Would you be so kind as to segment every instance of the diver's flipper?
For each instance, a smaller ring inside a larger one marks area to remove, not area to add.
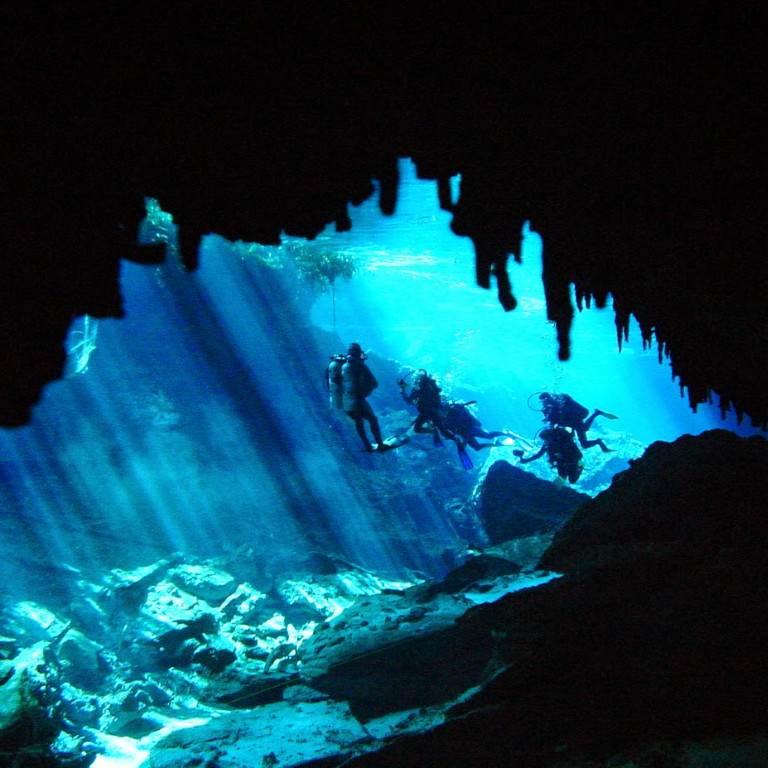
[[[619,417],[613,414],[601,411],[600,415],[608,419],[614,420],[619,418]]]
[[[527,439],[520,435],[510,430],[504,430],[505,434],[513,439],[517,442],[521,443],[531,449],[535,446]]]
[[[442,446],[443,442],[437,429],[436,427],[433,432],[433,445],[436,446]]]
[[[410,438],[407,434],[401,433],[400,434],[396,434],[386,439],[376,447],[376,452],[380,453],[389,451],[397,448],[409,442]]]
[[[461,445],[457,444],[457,450],[459,458],[463,468],[466,470],[472,469],[474,465],[471,459],[464,449]]]

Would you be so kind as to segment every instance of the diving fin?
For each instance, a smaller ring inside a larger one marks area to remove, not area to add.
[[[613,420],[618,419],[619,417],[613,414],[600,411],[600,415],[608,419]]]
[[[396,433],[377,445],[376,452],[381,453],[393,450],[409,442],[411,437],[404,433]]]
[[[462,467],[466,470],[472,469],[474,465],[471,459],[464,449],[464,447],[457,443],[457,450],[458,454]]]
[[[529,450],[533,449],[534,445],[527,439],[520,435],[510,430],[504,430],[505,434],[513,439],[517,442],[521,443],[526,446]]]
[[[436,446],[442,446],[443,442],[437,429],[436,427],[433,432],[433,445]]]

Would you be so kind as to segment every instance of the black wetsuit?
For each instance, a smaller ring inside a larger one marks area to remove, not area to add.
[[[418,414],[413,424],[414,433],[433,433],[435,428],[444,438],[455,441],[456,437],[451,430],[446,427],[440,409],[441,400],[440,389],[433,378],[423,372],[411,390],[410,394],[406,394],[403,387],[400,392],[404,400],[417,408]]]
[[[546,454],[550,465],[556,469],[559,477],[563,480],[567,480],[572,484],[577,482],[583,470],[582,461],[583,455],[576,444],[572,434],[565,428],[556,426],[545,429],[540,433],[543,444],[537,453],[527,458],[521,456],[520,463],[527,463],[538,459]]]
[[[555,394],[543,393],[539,396],[542,402],[544,419],[554,426],[566,427],[573,430],[578,437],[580,445],[585,449],[598,445],[604,453],[611,451],[600,438],[591,440],[586,435],[595,418],[604,413],[596,408],[590,416],[588,409],[577,402],[570,396],[566,394]]]
[[[356,430],[362,441],[365,451],[373,451],[374,447],[366,434],[365,421],[368,421],[372,435],[377,444],[381,445],[383,441],[378,420],[372,408],[366,398],[378,387],[378,382],[360,356],[348,355],[341,372],[342,378],[342,387],[343,409],[355,423]]]
[[[491,439],[508,435],[501,431],[489,431],[484,429],[481,423],[471,412],[465,404],[444,402],[441,408],[443,416],[443,422],[446,428],[457,435],[476,451],[491,445],[490,443],[485,445],[479,443],[477,438]]]

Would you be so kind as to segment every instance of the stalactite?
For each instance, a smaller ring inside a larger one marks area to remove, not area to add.
[[[570,282],[561,265],[557,263],[546,243],[542,252],[542,277],[544,289],[548,320],[555,322],[558,346],[558,360],[565,361],[570,360],[570,331],[572,324],[574,312],[570,297]]]
[[[630,313],[619,301],[614,300],[615,327],[616,325],[618,350],[621,352],[623,347],[623,342],[628,341],[629,335]],[[643,343],[645,348],[645,339]]]
[[[381,165],[376,176],[380,183],[380,191],[379,202],[380,210],[386,215],[392,215],[396,207],[399,183],[399,172],[396,158],[392,158],[388,163]]]
[[[577,308],[580,313],[586,307],[588,310],[591,306],[591,302],[592,296],[591,292],[580,283],[576,283],[574,292]]]
[[[499,252],[499,246],[482,238],[474,237],[473,242],[475,247],[476,261],[476,280],[479,287],[490,288],[492,275],[496,280],[498,300],[505,311],[512,311],[517,305],[517,301],[513,295],[511,282],[507,268],[508,255],[504,252]]]
[[[438,202],[441,209],[452,213],[455,209],[455,205],[452,196],[450,176],[442,174],[438,176],[437,180]]]

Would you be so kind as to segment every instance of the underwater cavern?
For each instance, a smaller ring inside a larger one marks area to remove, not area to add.
[[[306,15],[254,5],[112,11],[12,10],[6,23],[3,156],[10,201],[4,206],[0,402],[0,666],[0,753],[7,766],[146,768],[286,766],[539,766],[543,768],[757,766],[768,764],[768,486],[767,216],[761,51],[766,11],[715,5],[692,18],[682,9],[624,11],[550,3],[468,9],[322,8]],[[357,341],[378,385],[367,398],[394,450],[364,450],[353,420],[329,398],[328,365]],[[546,448],[545,395],[569,394],[593,414],[583,443],[577,427],[560,428],[578,462],[570,477]],[[460,405],[495,436],[455,440],[446,414]],[[422,373],[440,386],[441,409],[416,432]]]

